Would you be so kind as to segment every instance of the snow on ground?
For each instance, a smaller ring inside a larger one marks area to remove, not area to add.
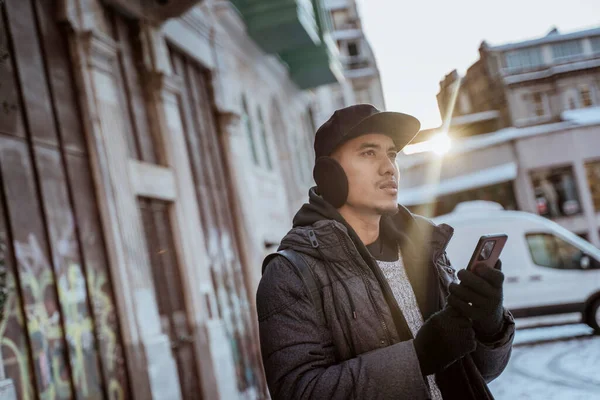
[[[520,399],[537,400],[600,400],[600,336],[592,334],[591,328],[583,324],[569,325],[530,329],[521,329],[517,331],[511,360],[502,375],[488,386],[497,400],[516,400]]]

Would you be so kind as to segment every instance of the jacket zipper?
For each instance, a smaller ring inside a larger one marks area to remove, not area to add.
[[[391,343],[391,335],[389,331],[388,327],[378,306],[375,301],[368,281],[364,272],[361,265],[358,271],[365,286],[370,300],[374,307],[381,323],[384,329],[388,343]],[[340,228],[333,224],[336,234],[342,245],[347,256],[352,260],[352,254],[348,247],[345,239],[341,236],[343,233]],[[352,244],[355,248],[356,252],[360,255],[353,242]]]

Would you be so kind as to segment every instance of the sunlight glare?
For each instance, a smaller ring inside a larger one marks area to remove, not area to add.
[[[440,156],[444,155],[450,150],[451,146],[451,140],[448,134],[443,132],[436,135],[431,141],[431,150],[436,154]]]
[[[440,156],[446,154],[450,150],[451,146],[451,140],[449,136],[446,132],[442,132],[437,134],[431,139],[424,142],[414,144],[406,146],[403,150],[404,153],[408,155],[427,152],[432,152]]]

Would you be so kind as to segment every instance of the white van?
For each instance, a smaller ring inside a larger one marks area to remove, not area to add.
[[[557,224],[543,217],[525,212],[504,210],[500,204],[484,201],[472,201],[459,204],[451,213],[434,218],[435,223],[446,223],[456,229],[446,251],[452,264],[457,269],[465,268],[481,235],[497,233],[504,233],[508,235],[508,240],[501,255],[503,271],[505,275],[504,294],[505,305],[517,318],[552,314],[582,312],[583,321],[600,333],[600,250],[588,242]]]

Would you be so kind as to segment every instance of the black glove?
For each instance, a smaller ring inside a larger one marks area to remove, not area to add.
[[[474,271],[460,270],[457,275],[460,280],[460,284],[452,283],[449,289],[448,303],[466,317],[470,318],[473,322],[473,327],[478,337],[490,338],[500,333],[503,327],[503,288],[504,274],[500,271],[502,261],[498,260],[494,269],[482,264],[476,265]]]
[[[424,324],[418,332],[413,342],[420,365],[423,376],[439,372],[457,360],[476,349],[475,334],[473,330],[471,321],[467,318],[462,316],[459,312],[451,307],[447,307],[442,310],[432,315]]]

